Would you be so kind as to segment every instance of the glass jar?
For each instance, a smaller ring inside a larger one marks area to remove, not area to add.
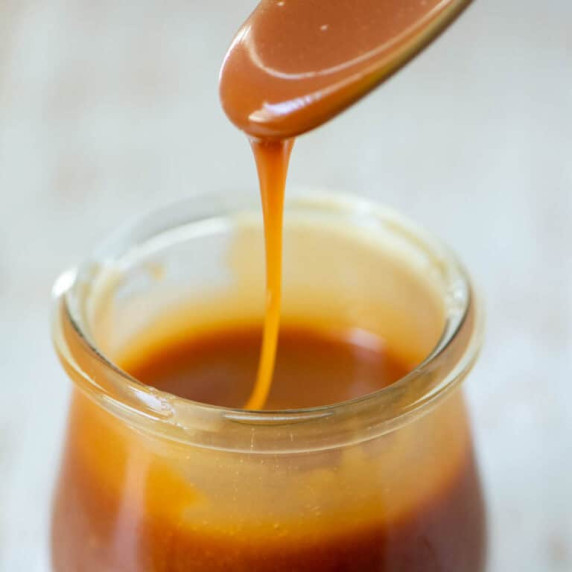
[[[350,401],[311,409],[256,412],[223,408],[189,401],[141,384],[115,365],[118,355],[162,316],[194,316],[188,330],[263,317],[264,281],[262,222],[257,196],[235,196],[203,196],[149,215],[112,237],[76,270],[66,272],[55,285],[54,337],[60,360],[74,384],[64,453],[54,503],[52,535],[53,566],[56,571],[206,571],[439,570],[483,571],[485,552],[484,508],[461,383],[475,362],[481,339],[481,312],[466,272],[446,247],[392,211],[355,198],[320,193],[288,197],[285,213],[283,323],[299,318],[374,333],[418,365],[410,374],[384,389]]]

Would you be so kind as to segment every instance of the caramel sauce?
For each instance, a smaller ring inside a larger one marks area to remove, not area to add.
[[[359,397],[383,388],[404,376],[411,370],[411,365],[401,362],[381,340],[372,334],[360,331],[334,332],[301,325],[287,325],[282,328],[272,386],[265,402],[265,408],[272,410],[305,408],[337,403]],[[256,366],[262,334],[258,325],[252,325],[205,332],[196,338],[183,335],[170,341],[167,346],[160,342],[153,346],[148,345],[143,355],[134,352],[119,361],[120,366],[138,380],[164,391],[199,402],[239,409],[248,396],[256,370]]]
[[[255,386],[245,405],[246,409],[263,409],[271,387],[278,341],[280,322],[282,271],[282,242],[284,197],[288,164],[293,141],[289,140],[282,142],[252,140],[252,146],[256,161],[260,185],[264,220],[266,261],[266,309],[261,353]]]

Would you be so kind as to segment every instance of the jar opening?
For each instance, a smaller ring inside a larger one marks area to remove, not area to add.
[[[429,235],[391,210],[351,197],[321,193],[288,197],[285,215],[299,234],[292,234],[308,248],[308,230],[320,225],[337,233],[346,228],[358,246],[381,244],[390,240],[397,257],[406,253],[418,276],[432,282],[444,312],[442,330],[415,369],[398,381],[378,391],[344,402],[306,409],[257,412],[227,408],[190,401],[142,384],[115,365],[110,347],[121,342],[112,321],[137,325],[142,307],[153,305],[144,296],[149,278],[154,272],[160,280],[165,267],[153,266],[153,260],[176,247],[175,255],[164,257],[172,275],[176,276],[179,257],[192,260],[192,245],[199,245],[208,237],[214,248],[233,249],[231,234],[238,224],[260,234],[259,206],[254,198],[235,193],[231,196],[203,196],[177,204],[138,220],[112,237],[75,271],[63,275],[53,288],[58,300],[54,322],[55,344],[65,369],[77,386],[105,409],[125,422],[172,440],[191,442],[199,446],[256,452],[294,452],[303,441],[305,450],[335,447],[343,443],[362,441],[393,430],[427,412],[457,386],[472,367],[481,342],[481,313],[467,274],[449,250]],[[203,267],[194,270],[193,288],[206,287],[218,292],[218,279],[206,262]],[[127,306],[126,299],[133,306],[119,321],[102,311],[103,306],[117,308]],[[95,333],[95,324],[106,320],[108,336]],[[252,256],[253,264],[263,267],[263,258]],[[161,296],[175,296],[170,284]]]

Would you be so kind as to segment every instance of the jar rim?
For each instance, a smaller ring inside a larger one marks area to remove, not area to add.
[[[255,453],[268,452],[278,453],[326,449],[353,442],[360,442],[391,431],[426,413],[462,381],[475,363],[482,341],[483,313],[468,274],[451,250],[430,234],[392,209],[352,195],[320,191],[289,192],[285,207],[332,213],[353,220],[366,218],[405,238],[430,257],[443,275],[446,286],[444,300],[447,313],[443,333],[432,351],[409,373],[397,381],[372,393],[334,404],[302,409],[251,411],[196,402],[147,386],[122,370],[100,351],[91,336],[79,306],[95,274],[114,264],[127,250],[139,247],[152,238],[184,224],[194,224],[258,208],[250,195],[241,193],[200,195],[139,217],[116,232],[79,266],[62,274],[54,286],[56,302],[53,322],[55,347],[65,370],[79,388],[102,407],[130,424],[167,439],[204,447]]]

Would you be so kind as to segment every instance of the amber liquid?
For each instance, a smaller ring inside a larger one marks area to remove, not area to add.
[[[436,414],[454,419],[452,440],[460,438],[459,446],[431,465],[411,457],[402,468],[407,476],[392,485],[375,455],[368,461],[366,447],[349,457],[347,470],[357,472],[352,490],[342,492],[321,467],[320,454],[314,456],[316,476],[297,476],[283,489],[272,492],[273,484],[247,480],[249,472],[233,476],[232,465],[222,465],[226,486],[234,482],[240,497],[232,501],[234,493],[218,507],[223,498],[204,501],[202,488],[195,489],[165,464],[144,451],[156,448],[148,437],[129,436],[118,421],[83,397],[76,396],[72,408],[69,438],[56,504],[54,523],[54,562],[57,572],[115,570],[134,571],[300,571],[412,572],[451,571],[476,572],[482,570],[484,541],[483,508],[478,480],[465,423],[461,395],[457,393]],[[364,331],[336,332],[287,323],[282,328],[273,384],[265,407],[272,408],[308,407],[354,398],[382,388],[406,374],[414,364],[403,363],[381,339]],[[252,378],[256,371],[262,333],[259,326],[240,326],[207,332],[196,337],[172,336],[167,346],[162,340],[138,353],[136,343],[117,361],[131,374],[149,385],[192,399],[233,407],[239,406],[250,392]],[[346,501],[329,516],[312,512],[312,505],[274,522],[272,514],[276,507],[266,505],[265,494],[279,494],[276,503],[289,504],[310,484],[332,499],[348,494]],[[418,489],[423,489],[425,480],[435,483],[413,503],[406,499],[418,495],[414,488],[392,510],[376,496],[390,494],[389,500],[403,496],[409,478],[420,479]],[[262,505],[260,517],[248,516],[235,533],[232,522],[242,522],[241,511],[253,508],[248,501],[241,510],[240,495],[253,495]],[[192,470],[194,457],[183,457],[183,471]],[[207,520],[191,516],[196,507],[209,513]],[[208,472],[208,453],[195,469]],[[447,431],[447,422],[437,422],[440,431]],[[359,500],[365,490],[372,500]],[[244,469],[238,456],[236,470]],[[285,478],[283,471],[274,479]]]
[[[271,388],[278,342],[280,321],[282,272],[282,245],[284,197],[288,164],[293,142],[290,140],[274,142],[253,140],[251,143],[257,166],[263,211],[265,239],[266,263],[266,307],[263,337],[255,386],[244,406],[246,409],[263,410]]]
[[[402,363],[376,336],[364,332],[334,333],[304,326],[285,325],[281,330],[272,386],[265,404],[265,409],[275,410],[314,407],[341,402],[368,394],[384,387],[404,376],[411,368],[409,364]],[[250,326],[210,332],[196,339],[183,337],[166,347],[160,344],[147,349],[144,355],[131,355],[119,363],[123,368],[140,381],[157,388],[191,400],[233,408],[240,408],[250,393],[257,367],[261,337],[260,327]]]

